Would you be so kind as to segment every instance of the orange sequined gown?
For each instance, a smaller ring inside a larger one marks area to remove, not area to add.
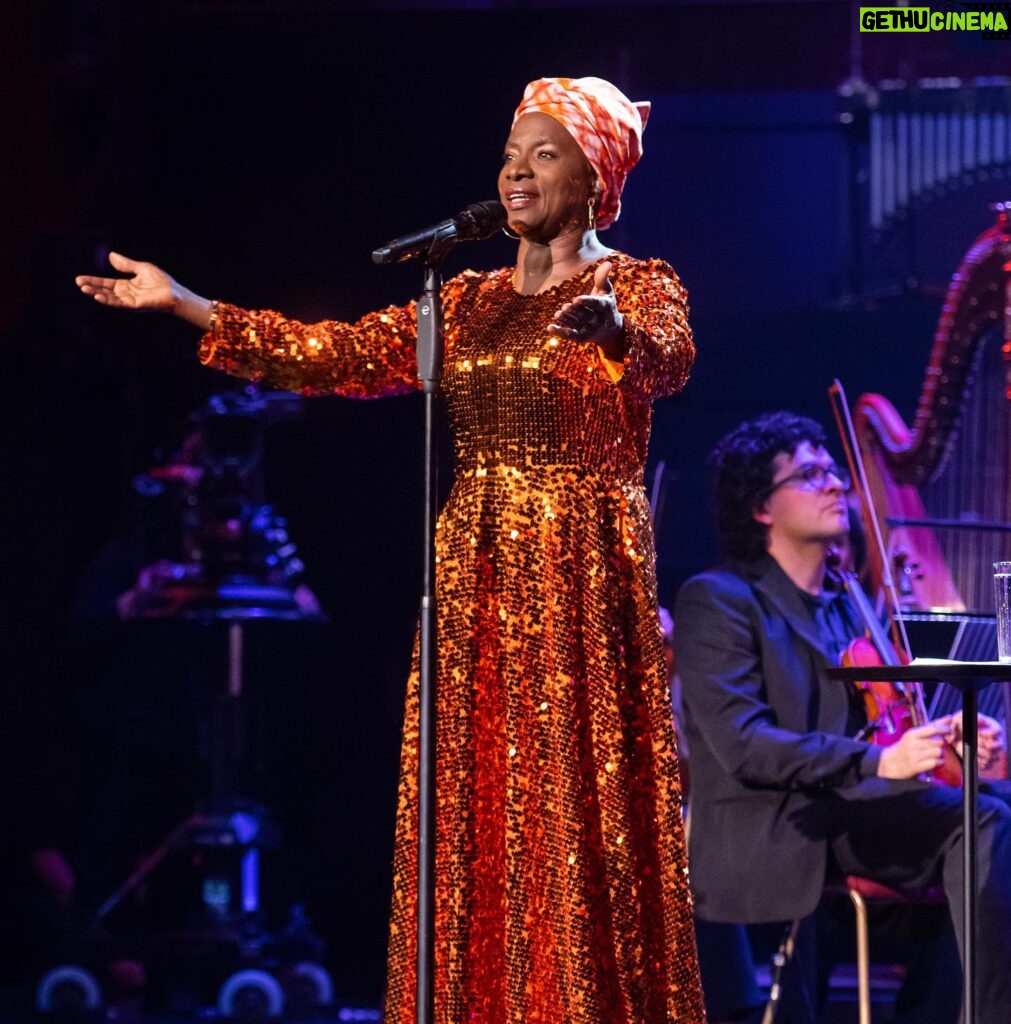
[[[443,387],[456,445],[456,479],[437,528],[438,668],[435,1024],[695,1024],[704,1020],[696,963],[671,711],[658,622],[652,527],[643,482],[652,398],[678,391],[685,383],[694,354],[683,287],[667,264],[614,254],[611,280],[626,321],[627,352],[622,366],[606,365],[595,347],[553,338],[546,330],[560,304],[591,289],[593,269],[540,295],[517,295],[510,271],[465,272],[444,285],[446,351]],[[204,338],[200,357],[210,365],[302,393],[376,397],[416,389],[414,303],[367,315],[356,323],[301,324],[273,314],[220,305],[216,329]],[[401,770],[386,1010],[387,1024],[414,1023],[418,692],[416,670],[409,683]]]

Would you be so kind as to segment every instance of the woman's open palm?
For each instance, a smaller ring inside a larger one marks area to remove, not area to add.
[[[178,299],[178,286],[172,277],[153,264],[135,261],[115,252],[109,252],[109,262],[118,271],[133,276],[122,278],[110,278],[82,275],[75,278],[76,283],[83,293],[91,296],[99,303],[113,307],[172,312]]]

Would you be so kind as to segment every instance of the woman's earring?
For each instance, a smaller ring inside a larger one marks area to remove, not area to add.
[[[588,200],[588,227],[592,232],[596,227],[596,195],[591,195]]]

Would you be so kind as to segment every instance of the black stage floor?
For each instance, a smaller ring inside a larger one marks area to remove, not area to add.
[[[226,1015],[211,1003],[185,1010],[147,1008],[139,1001],[124,1000],[92,1010],[68,1010],[57,1012],[39,1012],[35,1005],[35,992],[21,986],[0,989],[0,1024],[196,1024],[242,1022],[267,1019],[283,1024],[368,1024],[381,1021],[380,1008],[337,1003],[296,1012],[282,1011],[280,1015],[266,1018],[254,1004],[246,1015]],[[830,998],[819,1024],[857,1024],[858,1017],[855,973],[846,966],[833,973]],[[899,978],[890,969],[875,969],[872,978],[872,1024],[887,1024],[891,1021]],[[759,970],[759,983],[767,994],[767,971]]]

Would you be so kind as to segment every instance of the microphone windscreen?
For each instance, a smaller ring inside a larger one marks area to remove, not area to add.
[[[469,239],[477,240],[486,238],[505,226],[507,219],[507,214],[503,205],[497,199],[469,204],[458,218],[458,225],[459,237]]]

